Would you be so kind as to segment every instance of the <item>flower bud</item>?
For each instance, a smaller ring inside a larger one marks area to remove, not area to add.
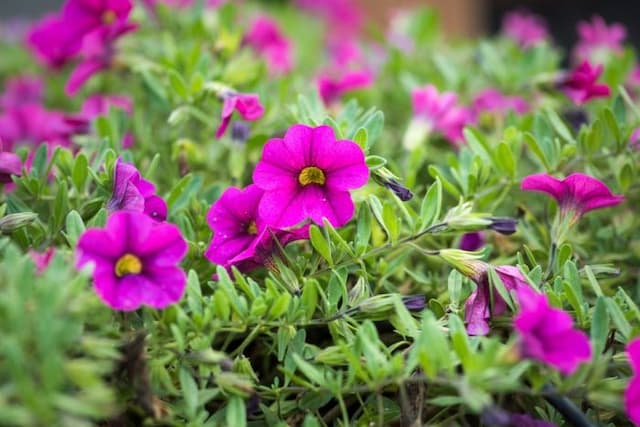
[[[400,178],[395,175],[384,166],[372,171],[372,178],[378,183],[391,191],[402,201],[407,201],[413,199],[413,194],[410,189],[402,185]]]
[[[518,220],[516,219],[505,217],[491,217],[493,218],[488,218],[491,222],[488,228],[493,230],[501,234],[505,235],[509,235],[515,233]]]
[[[37,219],[38,215],[32,212],[23,212],[19,213],[9,214],[0,219],[0,232],[5,233],[10,233],[31,223]]]
[[[240,144],[244,144],[248,139],[250,134],[250,130],[248,125],[241,121],[237,121],[232,123],[231,137],[233,141]]]
[[[443,249],[439,251],[439,256],[446,262],[466,276],[474,280],[479,281],[482,276],[487,272],[488,264],[480,260],[482,259],[482,252],[471,252],[455,249]]]
[[[420,311],[424,309],[425,305],[425,295],[411,295],[409,296],[403,296],[402,301],[406,308],[410,311]]]

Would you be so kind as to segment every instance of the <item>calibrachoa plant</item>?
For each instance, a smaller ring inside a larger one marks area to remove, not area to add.
[[[529,425],[550,426],[640,425],[640,230],[639,202],[640,64],[621,24],[588,15],[576,26],[577,45],[561,51],[554,43],[554,30],[540,17],[520,9],[506,15],[500,33],[478,40],[450,42],[440,35],[436,13],[428,9],[396,12],[389,29],[375,28],[352,1],[66,0],[60,10],[29,23],[0,23],[0,424],[14,426],[136,425],[243,426]]]

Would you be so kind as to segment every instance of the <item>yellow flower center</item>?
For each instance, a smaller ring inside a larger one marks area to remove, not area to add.
[[[325,173],[320,169],[314,166],[310,166],[304,168],[300,173],[298,177],[298,181],[302,186],[306,186],[311,184],[315,184],[324,185],[326,181]]]
[[[142,265],[141,261],[137,256],[130,254],[126,254],[121,257],[117,260],[115,267],[115,273],[117,277],[122,277],[126,275],[133,274],[140,274],[142,270]]]
[[[109,25],[110,25],[116,21],[117,17],[116,13],[112,10],[106,10],[102,15],[102,20],[104,24]]]
[[[248,234],[252,235],[256,235],[258,231],[256,223],[252,220],[247,226],[246,230]]]

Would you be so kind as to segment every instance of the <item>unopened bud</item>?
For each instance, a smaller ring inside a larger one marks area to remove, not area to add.
[[[242,144],[246,142],[249,138],[250,130],[249,126],[245,123],[241,121],[236,121],[232,123],[231,132],[231,137],[233,141]]]
[[[488,228],[493,230],[501,234],[508,235],[515,233],[517,224],[518,223],[517,219],[510,218],[506,217],[493,217],[488,219],[492,221]]]
[[[412,295],[410,296],[403,296],[402,301],[406,308],[410,311],[420,311],[424,309],[425,305],[425,295]]]
[[[29,224],[33,222],[37,219],[38,215],[32,212],[23,212],[19,213],[9,214],[0,219],[0,232],[4,233],[8,233],[12,232]]]
[[[373,179],[378,183],[391,191],[402,201],[407,201],[413,199],[413,194],[410,189],[402,185],[400,178],[393,174],[390,170],[383,166],[373,171],[372,174]]]
[[[466,276],[477,282],[487,272],[488,264],[481,260],[482,256],[482,252],[469,252],[456,249],[443,249],[439,251],[439,255],[442,259],[461,273]]]

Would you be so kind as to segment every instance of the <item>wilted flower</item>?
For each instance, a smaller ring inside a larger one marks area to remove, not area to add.
[[[135,310],[144,304],[159,310],[180,301],[186,285],[186,277],[184,272],[178,265],[187,252],[187,243],[176,226],[168,223],[157,223],[141,212],[122,211],[111,214],[104,229],[92,228],[86,230],[80,237],[77,248],[78,252],[78,268],[93,264],[94,288],[102,301],[113,309],[126,311]]]
[[[473,108],[476,114],[480,114],[486,112],[501,114],[505,114],[510,110],[511,110],[518,114],[524,114],[528,112],[529,108],[528,104],[523,98],[515,96],[512,97],[503,95],[498,89],[488,88],[476,94],[473,101]]]
[[[414,89],[412,93],[413,113],[414,117],[404,140],[404,144],[407,149],[412,149],[416,147],[433,131],[439,132],[448,140],[455,145],[459,145],[464,141],[462,133],[464,126],[472,122],[472,115],[469,110],[457,105],[457,95],[451,92],[439,93],[435,86],[429,85],[423,88]]]
[[[622,202],[624,198],[622,195],[614,195],[604,183],[597,179],[581,173],[575,173],[562,180],[557,179],[547,174],[536,174],[525,177],[521,184],[521,189],[527,191],[533,191],[547,193],[558,202],[561,216],[567,216],[572,223],[578,221],[582,215],[592,210],[613,206]]]
[[[601,16],[593,16],[591,22],[585,21],[578,22],[577,29],[580,38],[573,51],[573,55],[576,62],[587,60],[597,61],[599,62],[605,59],[609,52],[620,53],[624,50],[622,44],[626,36],[626,29],[621,23],[613,23],[609,27]]]
[[[0,151],[0,184],[6,184],[12,182],[11,175],[20,176],[21,174],[22,163],[20,158],[15,154],[11,152],[6,152]]]
[[[111,198],[107,204],[107,208],[110,212],[121,211],[119,210],[130,211],[143,212],[156,221],[165,221],[167,214],[167,206],[164,200],[155,194],[155,188],[154,184],[142,178],[138,170],[133,165],[123,162],[118,158],[115,164],[113,176],[113,188]]]
[[[344,93],[355,90],[366,88],[373,84],[374,80],[373,74],[368,71],[348,71],[338,78],[332,78],[328,73],[320,75],[317,80],[318,89],[321,97],[325,104],[329,105],[342,97]]]
[[[211,207],[207,215],[207,222],[214,233],[212,242],[205,253],[205,257],[216,264],[229,268],[234,265],[242,271],[246,271],[265,265],[277,247],[274,238],[283,246],[295,240],[307,239],[308,235],[308,226],[295,230],[282,230],[270,227],[258,214],[258,206],[264,192],[255,185],[250,185],[244,189],[240,189],[233,187],[228,188]]]
[[[292,69],[292,49],[289,40],[283,35],[276,22],[270,18],[265,16],[260,16],[254,20],[249,31],[244,38],[244,42],[266,58],[269,69],[272,74],[286,74]]]
[[[321,126],[313,128],[303,125],[294,125],[288,129],[283,139],[271,139],[264,146],[262,157],[256,166],[253,175],[254,183],[265,191],[259,206],[259,214],[267,224],[276,227],[289,227],[308,219],[322,226],[324,217],[335,227],[340,227],[352,218],[355,208],[349,190],[361,187],[368,182],[369,172],[361,147],[349,140],[336,140],[333,130],[328,126]]]
[[[512,39],[517,43],[524,48],[528,48],[536,45],[548,39],[548,30],[545,22],[540,16],[524,11],[516,11],[505,14],[502,24],[502,33],[506,36]]]
[[[575,104],[580,105],[594,98],[606,97],[610,96],[610,89],[606,84],[600,83],[596,83],[603,71],[603,65],[598,65],[594,67],[587,61],[584,61],[567,75],[560,79],[558,86]]]
[[[234,111],[237,111],[244,120],[254,121],[263,116],[265,110],[261,103],[257,94],[230,93],[223,94],[224,102],[221,114],[221,123],[216,133],[216,138],[221,138],[224,134],[231,120]]]
[[[630,380],[624,394],[624,398],[625,410],[630,420],[636,425],[640,425],[640,338],[636,338],[628,344],[626,349],[630,364],[632,368],[633,375]]]
[[[520,351],[522,356],[537,360],[555,368],[566,375],[574,372],[580,363],[590,360],[592,352],[588,336],[583,332],[574,328],[570,315],[562,310],[550,306],[546,296],[526,286],[516,288],[517,299],[520,309],[518,314],[514,319],[514,327],[520,338]]]

